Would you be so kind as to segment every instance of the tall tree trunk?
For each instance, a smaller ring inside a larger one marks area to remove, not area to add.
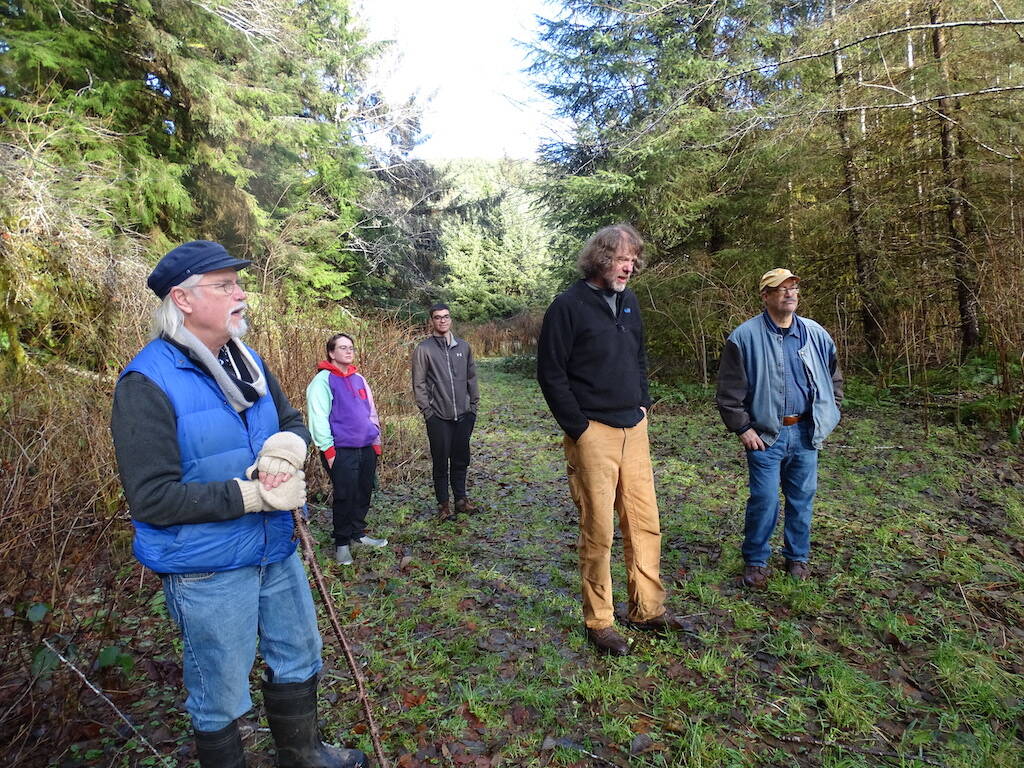
[[[919,136],[920,109],[917,105],[911,108],[911,147],[910,156],[916,167],[914,175],[914,185],[918,243],[918,248],[924,248],[927,233],[924,193],[924,160],[921,153],[921,144]],[[908,31],[906,35],[906,62],[908,73],[908,88],[911,102],[917,102],[917,97],[915,76],[916,64],[913,32]],[[910,9],[905,12],[906,24],[910,26],[912,22]]]
[[[963,358],[980,346],[981,339],[978,312],[977,281],[968,243],[968,227],[963,190],[961,149],[956,146],[951,115],[953,105],[947,97],[938,100],[936,109],[939,118],[941,160],[946,199],[946,221],[953,263],[953,275],[960,321],[960,353]],[[939,66],[944,88],[948,91],[951,80],[945,48],[945,34],[943,28],[936,28],[932,30],[933,54]],[[931,24],[939,24],[944,18],[941,3],[933,3],[929,9]]]
[[[837,115],[836,127],[842,156],[845,188],[844,193],[848,209],[850,246],[853,253],[858,292],[861,305],[861,320],[865,341],[871,356],[877,358],[881,351],[882,331],[873,294],[877,290],[873,259],[866,248],[862,222],[863,212],[861,202],[859,177],[850,136],[849,116],[842,109],[845,105],[845,77],[841,52],[836,50],[833,56],[834,72],[840,109]],[[835,19],[835,8],[833,3],[831,16]],[[834,46],[840,46],[837,39]]]

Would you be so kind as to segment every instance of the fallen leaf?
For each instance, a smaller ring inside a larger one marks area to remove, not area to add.
[[[420,693],[410,690],[406,690],[401,692],[402,699],[403,703],[407,709],[413,708],[425,702],[426,698],[426,693]]]

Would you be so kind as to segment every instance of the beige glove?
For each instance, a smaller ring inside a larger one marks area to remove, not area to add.
[[[289,479],[275,488],[267,489],[259,480],[247,480],[235,479],[239,486],[242,494],[244,508],[246,513],[265,511],[290,510],[303,506],[306,501],[306,485],[303,471],[299,470]]]
[[[283,473],[293,474],[299,471],[304,467],[306,455],[306,442],[296,434],[292,432],[283,431],[274,434],[267,438],[262,447],[255,463],[246,470],[246,477],[252,479],[257,471],[262,475],[267,475]]]

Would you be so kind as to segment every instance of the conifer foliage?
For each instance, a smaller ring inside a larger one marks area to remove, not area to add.
[[[343,0],[296,3],[274,0],[148,3],[144,0],[97,2],[7,3],[0,10],[0,85],[4,243],[2,279],[13,291],[2,312],[9,346],[24,342],[45,347],[54,320],[46,310],[61,292],[38,278],[40,272],[91,277],[98,266],[114,275],[141,265],[128,257],[147,250],[150,262],[169,245],[190,238],[214,238],[287,282],[293,294],[330,298],[344,297],[356,259],[345,247],[345,237],[357,221],[356,200],[362,181],[362,154],[352,136],[360,119],[362,73],[372,52]],[[90,254],[80,252],[88,239]]]
[[[575,136],[546,148],[547,198],[561,225],[581,236],[617,219],[631,220],[648,236],[658,268],[645,285],[654,352],[691,362],[706,377],[728,328],[757,309],[756,276],[772,266],[788,266],[805,278],[804,307],[835,329],[844,346],[881,368],[898,359],[922,365],[973,354],[992,343],[1001,357],[1017,356],[1024,320],[1021,307],[1024,242],[1019,197],[1024,134],[1011,116],[1022,111],[1024,8],[1020,3],[868,0],[646,3],[629,0],[567,0],[543,25],[532,67],[544,90],[575,123]]]

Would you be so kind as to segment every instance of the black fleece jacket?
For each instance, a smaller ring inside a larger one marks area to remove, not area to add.
[[[555,419],[570,438],[577,440],[594,420],[613,427],[633,427],[643,419],[642,407],[650,407],[647,374],[647,363],[643,325],[636,296],[628,288],[616,296],[616,311],[614,315],[605,297],[580,279],[555,299],[546,311],[538,343],[538,382]]]

